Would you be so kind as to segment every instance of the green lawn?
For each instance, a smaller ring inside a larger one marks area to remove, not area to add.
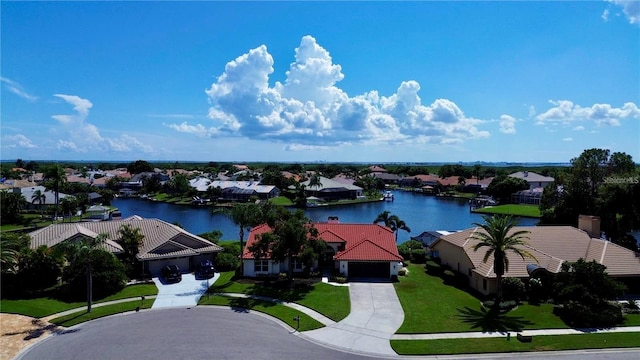
[[[2,299],[0,303],[0,312],[19,314],[39,318],[47,316],[68,310],[81,307],[86,306],[86,302],[77,302],[67,303],[51,298],[41,297],[43,298],[25,299],[14,300],[12,299]],[[96,303],[141,296],[156,295],[158,290],[154,284],[129,285],[119,292],[111,296],[94,301]]]
[[[292,201],[288,198],[284,196],[280,196],[273,198],[269,199],[269,202],[272,204],[282,206],[290,206],[294,205]]]
[[[501,214],[536,218],[540,218],[541,214],[538,206],[534,205],[514,204],[507,204],[505,205],[501,205],[486,207],[478,209],[473,210],[472,212],[480,213],[485,214]]]
[[[400,355],[432,355],[486,353],[513,352],[561,350],[637,347],[639,342],[637,333],[613,333],[545,336],[534,336],[533,341],[529,343],[523,343],[517,340],[513,332],[511,340],[507,341],[506,337],[498,338],[443,339],[439,340],[391,340],[391,347]]]
[[[409,276],[400,277],[400,281],[395,283],[396,291],[405,312],[405,321],[396,333],[430,333],[480,331],[484,329],[522,329],[563,328],[567,327],[559,318],[552,313],[553,307],[547,303],[537,306],[526,304],[519,305],[517,309],[499,317],[492,317],[481,309],[481,300],[460,289],[444,284],[442,278],[426,274],[422,265],[409,264]]]
[[[218,293],[222,292],[247,294],[268,297],[296,303],[310,308],[326,316],[335,321],[341,320],[349,314],[350,308],[349,292],[347,287],[338,287],[321,283],[315,283],[313,286],[297,288],[264,286],[262,283],[250,284],[237,282],[232,279],[234,272],[223,272],[220,277],[210,289],[211,293]],[[205,297],[200,299],[200,303],[204,302]]]
[[[286,323],[293,328],[297,328],[297,322],[293,319],[298,316],[300,317],[300,326],[299,331],[306,331],[324,327],[321,323],[301,312],[283,305],[271,302],[254,299],[236,298],[232,298],[221,296],[210,296],[208,300],[205,294],[200,300],[199,305],[213,305],[228,306],[236,308],[247,309],[262,312],[277,318]]]
[[[53,319],[50,321],[53,323],[60,326],[68,327],[87,321],[107,316],[130,311],[135,311],[137,307],[144,309],[148,309],[153,305],[154,299],[146,299],[143,301],[137,300],[116,304],[99,307],[93,307],[91,313],[87,313],[86,310],[79,311],[68,315]]]

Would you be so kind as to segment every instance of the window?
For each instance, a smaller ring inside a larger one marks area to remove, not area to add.
[[[293,258],[292,261],[292,266],[294,271],[302,271],[303,267],[303,263],[297,258]]]
[[[254,270],[256,273],[261,272],[268,272],[268,260],[255,260],[254,263]]]
[[[485,279],[483,279],[483,290],[487,290],[487,280]]]
[[[439,258],[439,251],[437,250],[431,250],[430,254],[432,258]]]

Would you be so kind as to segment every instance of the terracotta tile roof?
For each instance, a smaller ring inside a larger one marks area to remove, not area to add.
[[[525,230],[529,231],[526,250],[533,254],[538,261],[538,265],[554,273],[559,272],[561,264],[565,261],[574,262],[581,258],[587,261],[594,260],[606,266],[609,274],[613,276],[640,276],[640,258],[632,251],[605,240],[592,238],[585,232],[576,228],[568,226],[535,226],[531,227],[514,227],[512,231]],[[490,256],[486,263],[482,261],[487,248],[481,248],[473,252],[473,247],[478,241],[472,238],[474,231],[483,231],[479,228],[473,228],[441,237],[433,246],[437,250],[437,243],[441,241],[450,243],[463,249],[466,255],[475,267],[474,271],[486,277],[495,277],[493,270],[493,256]],[[537,261],[527,258],[523,259],[515,253],[508,252],[509,268],[504,277],[527,277],[526,265]]]
[[[380,261],[401,261],[402,259],[398,252],[393,232],[389,228],[376,224],[358,224],[336,223],[314,223],[313,225],[318,231],[320,238],[329,243],[334,243],[339,242],[345,245],[344,250],[338,252],[334,258],[337,260]],[[272,231],[268,225],[264,224],[251,229],[243,254],[243,258],[251,259],[254,258],[253,254],[247,249],[257,241],[257,235]]]
[[[395,253],[386,249],[370,240],[366,239],[340,252],[335,256],[335,260],[352,261],[402,261],[403,259],[397,252]]]
[[[117,243],[120,227],[126,223],[133,228],[139,228],[144,237],[143,243],[139,251],[138,258],[142,260],[155,259],[193,254],[208,253],[222,251],[222,248],[201,237],[192,234],[179,227],[157,219],[144,219],[137,216],[133,216],[122,220],[91,222],[53,224],[44,228],[29,233],[32,240],[30,245],[34,249],[43,245],[52,247],[65,240],[83,237],[95,238],[98,234],[105,233],[109,236],[105,244],[107,249],[115,253],[122,251],[122,247]]]

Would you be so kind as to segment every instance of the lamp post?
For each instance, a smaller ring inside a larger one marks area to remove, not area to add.
[[[300,316],[297,316],[293,318],[293,320],[298,322],[297,323],[296,331],[298,331],[300,326]]]

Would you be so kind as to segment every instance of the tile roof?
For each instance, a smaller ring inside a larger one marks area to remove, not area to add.
[[[512,177],[526,180],[528,182],[553,182],[555,178],[541,175],[534,172],[528,171],[520,171],[507,175],[510,177]]]
[[[189,255],[222,251],[222,248],[201,237],[194,235],[175,225],[156,219],[144,219],[138,216],[133,216],[121,220],[90,222],[53,224],[44,228],[29,233],[31,239],[31,247],[36,248],[43,245],[53,247],[61,242],[72,238],[83,237],[95,238],[98,234],[105,233],[109,236],[105,245],[109,251],[116,253],[122,252],[122,248],[117,242],[121,226],[126,224],[134,228],[139,228],[144,237],[138,256],[139,260],[146,260]],[[169,252],[170,245],[175,247]]]
[[[512,231],[525,230],[529,231],[526,250],[533,254],[538,261],[538,265],[553,273],[559,272],[561,264],[565,261],[574,262],[581,258],[587,261],[594,260],[606,266],[609,274],[613,276],[640,276],[640,258],[632,251],[605,240],[592,238],[584,231],[568,226],[534,226],[532,227],[514,227]],[[475,267],[474,271],[486,277],[495,277],[493,270],[493,256],[490,256],[486,263],[482,261],[487,248],[481,248],[477,251],[473,251],[473,247],[478,241],[472,238],[475,231],[484,231],[477,227],[441,237],[433,246],[437,250],[437,243],[443,241],[464,249],[466,255]],[[509,268],[504,277],[527,277],[526,265],[537,261],[527,258],[523,259],[510,251],[507,255],[509,262]]]
[[[376,224],[321,223],[314,223],[313,225],[318,231],[320,238],[326,242],[331,243],[344,243],[345,249],[336,253],[335,260],[370,261],[401,261],[402,259],[398,252],[393,232],[389,228]],[[254,258],[253,254],[247,249],[258,240],[257,235],[272,231],[268,225],[264,224],[253,228],[250,233],[243,254],[243,258],[251,259]]]

